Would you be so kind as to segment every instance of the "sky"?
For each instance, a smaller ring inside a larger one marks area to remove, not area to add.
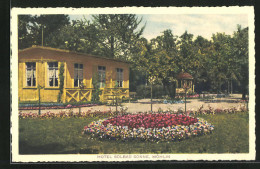
[[[142,23],[141,21],[140,26],[142,26],[146,23],[145,29],[142,36],[149,40],[158,36],[161,35],[164,30],[168,29],[172,30],[174,35],[180,36],[186,31],[189,33],[193,34],[195,39],[199,35],[209,40],[211,39],[212,35],[218,32],[224,33],[230,35],[234,34],[232,33],[237,30],[237,25],[240,24],[244,28],[248,26],[248,18],[247,14],[141,14],[137,14],[137,18],[142,18]],[[71,20],[82,19],[84,15],[69,15]],[[91,15],[85,15],[86,19],[91,20]]]

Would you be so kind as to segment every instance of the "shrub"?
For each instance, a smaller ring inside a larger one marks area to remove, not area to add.
[[[151,90],[150,85],[146,86],[147,85],[139,85],[137,88],[137,97],[142,98],[150,98],[151,96]],[[163,97],[165,94],[165,93],[164,89],[162,85],[153,85],[153,89],[152,90],[153,94],[153,98],[154,98],[158,99]]]

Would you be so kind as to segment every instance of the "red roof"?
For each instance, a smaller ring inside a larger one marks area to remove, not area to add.
[[[193,79],[193,78],[190,74],[185,72],[182,72],[177,75],[177,79]]]

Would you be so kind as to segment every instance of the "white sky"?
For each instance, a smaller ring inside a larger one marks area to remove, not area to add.
[[[137,14],[138,18],[143,18],[141,26],[146,23],[146,27],[144,31],[143,36],[149,40],[156,37],[162,33],[165,29],[171,29],[174,35],[181,36],[186,30],[190,33],[194,35],[194,38],[200,35],[207,39],[211,39],[213,33],[220,32],[224,32],[229,35],[232,35],[237,28],[237,24],[240,24],[243,28],[248,26],[248,18],[247,14],[141,14],[143,15]],[[72,20],[78,19],[82,19],[83,15],[69,15]],[[88,20],[91,19],[91,15],[85,15]]]

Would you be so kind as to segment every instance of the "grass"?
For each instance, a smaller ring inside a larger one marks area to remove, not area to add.
[[[88,136],[82,134],[84,126],[94,120],[98,120],[95,118],[66,118],[44,119],[19,119],[19,150],[20,154],[101,154],[111,154],[115,153],[124,154],[165,153],[170,153],[168,154],[177,153],[249,153],[249,132],[248,113],[244,112],[245,113],[229,114],[207,115],[200,116],[215,126],[215,130],[212,134],[196,137],[178,142],[161,142],[157,143],[132,141],[128,142],[120,142],[105,140],[92,139]]]

